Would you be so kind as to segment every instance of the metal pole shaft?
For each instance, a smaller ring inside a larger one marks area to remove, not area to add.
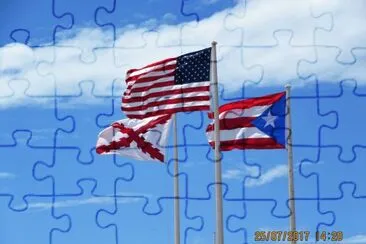
[[[178,175],[179,171],[178,158],[178,150],[177,125],[177,121],[176,114],[173,115],[173,116],[174,142],[174,229],[175,235],[174,240],[175,240],[174,244],[180,244],[180,211],[179,192],[179,179]]]
[[[288,83],[288,85],[286,85],[286,119],[287,137],[287,141],[288,163],[288,187],[289,193],[290,217],[290,230],[294,232],[296,229],[295,204],[295,202],[294,197],[295,199],[294,190],[293,168],[293,160],[292,139],[292,128],[291,124],[290,103],[290,95],[291,87]],[[293,244],[297,244],[295,240],[294,240],[290,242]]]
[[[218,95],[217,58],[216,60],[216,47],[217,43],[214,41],[212,42],[211,65],[211,81],[213,85],[213,95],[214,115],[215,149],[215,172],[216,194],[216,244],[224,244],[223,223],[223,218],[222,185],[222,172],[221,165],[220,142],[220,130],[219,126]]]

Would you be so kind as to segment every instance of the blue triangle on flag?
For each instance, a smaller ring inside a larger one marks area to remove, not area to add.
[[[253,125],[276,141],[277,143],[285,146],[286,141],[285,140],[286,129],[285,127],[286,105],[286,97],[282,96],[278,101],[274,103],[266,110],[252,122]]]

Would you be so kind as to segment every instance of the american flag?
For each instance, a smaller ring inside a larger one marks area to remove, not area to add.
[[[169,114],[179,112],[206,110],[210,110],[210,66],[211,48],[207,48],[202,50],[182,55],[175,58],[170,58],[150,64],[140,69],[132,69],[127,71],[126,79],[127,87],[123,95],[121,108],[125,113],[128,118],[142,119],[147,117],[164,114]]]

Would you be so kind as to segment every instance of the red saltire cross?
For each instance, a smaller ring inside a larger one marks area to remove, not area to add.
[[[96,148],[97,153],[101,154],[102,153],[109,152],[112,150],[117,150],[123,147],[130,147],[131,141],[135,141],[139,149],[146,154],[149,154],[151,158],[161,160],[159,161],[164,162],[164,156],[157,147],[156,148],[142,136],[138,135],[145,133],[150,129],[155,128],[159,124],[163,124],[167,122],[171,117],[170,113],[169,115],[164,115],[157,118],[147,123],[135,131],[131,128],[126,127],[122,124],[116,123],[112,123],[112,127],[117,129],[121,132],[126,134],[129,136],[126,138],[122,138],[118,141],[113,141],[108,145],[103,145]]]

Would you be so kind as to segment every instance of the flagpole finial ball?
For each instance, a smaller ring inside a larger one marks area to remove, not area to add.
[[[217,42],[216,41],[212,41],[212,45],[217,45]]]
[[[285,85],[285,88],[291,88],[291,83],[290,85],[289,83]]]

